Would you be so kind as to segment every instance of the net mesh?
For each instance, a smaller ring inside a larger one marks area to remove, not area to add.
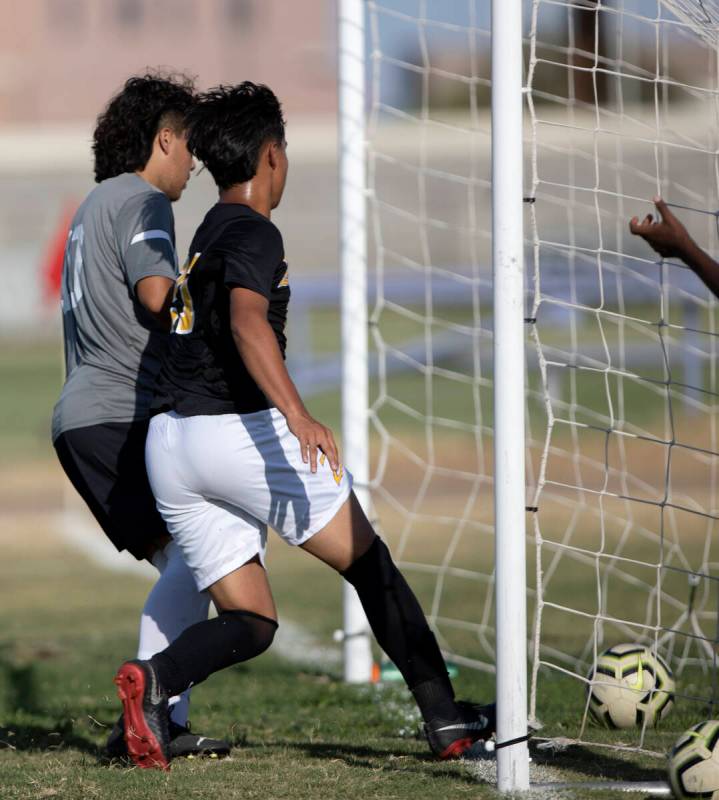
[[[712,48],[716,48],[719,41],[719,3],[715,0],[663,0],[663,5],[679,20],[688,26],[694,34],[701,38]]]
[[[718,172],[716,2],[640,0],[537,0],[526,4],[525,238],[526,242],[528,529],[532,718],[547,722],[547,736],[659,752],[667,742],[646,727],[610,736],[588,725],[585,678],[599,651],[623,641],[648,643],[672,664],[682,704],[674,719],[679,728],[715,712],[717,702],[716,651],[719,600],[717,376],[717,302],[684,265],[660,259],[628,230],[628,218],[653,211],[647,200],[661,193],[702,247],[712,252],[717,244]],[[421,600],[447,657],[460,665],[491,671],[494,661],[492,462],[490,60],[489,3],[385,0],[368,3],[371,59],[371,104],[368,153],[373,274],[372,490],[378,523]]]

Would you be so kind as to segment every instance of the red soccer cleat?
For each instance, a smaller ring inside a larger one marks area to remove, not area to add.
[[[118,695],[122,703],[127,751],[134,764],[141,768],[157,768],[169,771],[169,750],[168,705],[167,696],[160,685],[154,670],[148,661],[133,660],[125,663],[119,669],[114,681],[117,686]]]

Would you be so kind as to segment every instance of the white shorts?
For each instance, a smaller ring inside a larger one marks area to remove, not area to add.
[[[157,415],[151,420],[146,447],[146,461],[149,479],[159,511],[192,572],[199,591],[203,590],[258,555],[264,564],[268,524],[290,545],[301,545],[326,526],[349,497],[353,479],[345,469],[335,476],[326,458],[320,457],[315,475],[302,460],[298,441],[288,428],[284,417],[276,408],[249,414],[205,415],[184,417],[173,412]]]

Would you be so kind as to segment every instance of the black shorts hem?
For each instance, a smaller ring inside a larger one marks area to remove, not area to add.
[[[127,423],[107,423],[69,430],[60,434],[53,443],[63,469],[74,487],[83,499],[101,527],[118,551],[127,550],[138,560],[145,559],[159,546],[169,539],[166,527],[157,510],[146,472],[144,452],[149,421],[143,421]]]

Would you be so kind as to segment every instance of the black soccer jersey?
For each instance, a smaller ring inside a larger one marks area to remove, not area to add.
[[[251,413],[269,408],[271,404],[250,375],[237,350],[230,328],[230,290],[234,287],[246,288],[265,296],[269,300],[268,318],[284,358],[286,345],[285,328],[290,291],[281,233],[270,220],[245,205],[218,203],[208,213],[193,238],[188,259],[177,281],[172,308],[172,333],[168,352],[158,378],[152,412],[172,410],[184,415],[239,413]]]

